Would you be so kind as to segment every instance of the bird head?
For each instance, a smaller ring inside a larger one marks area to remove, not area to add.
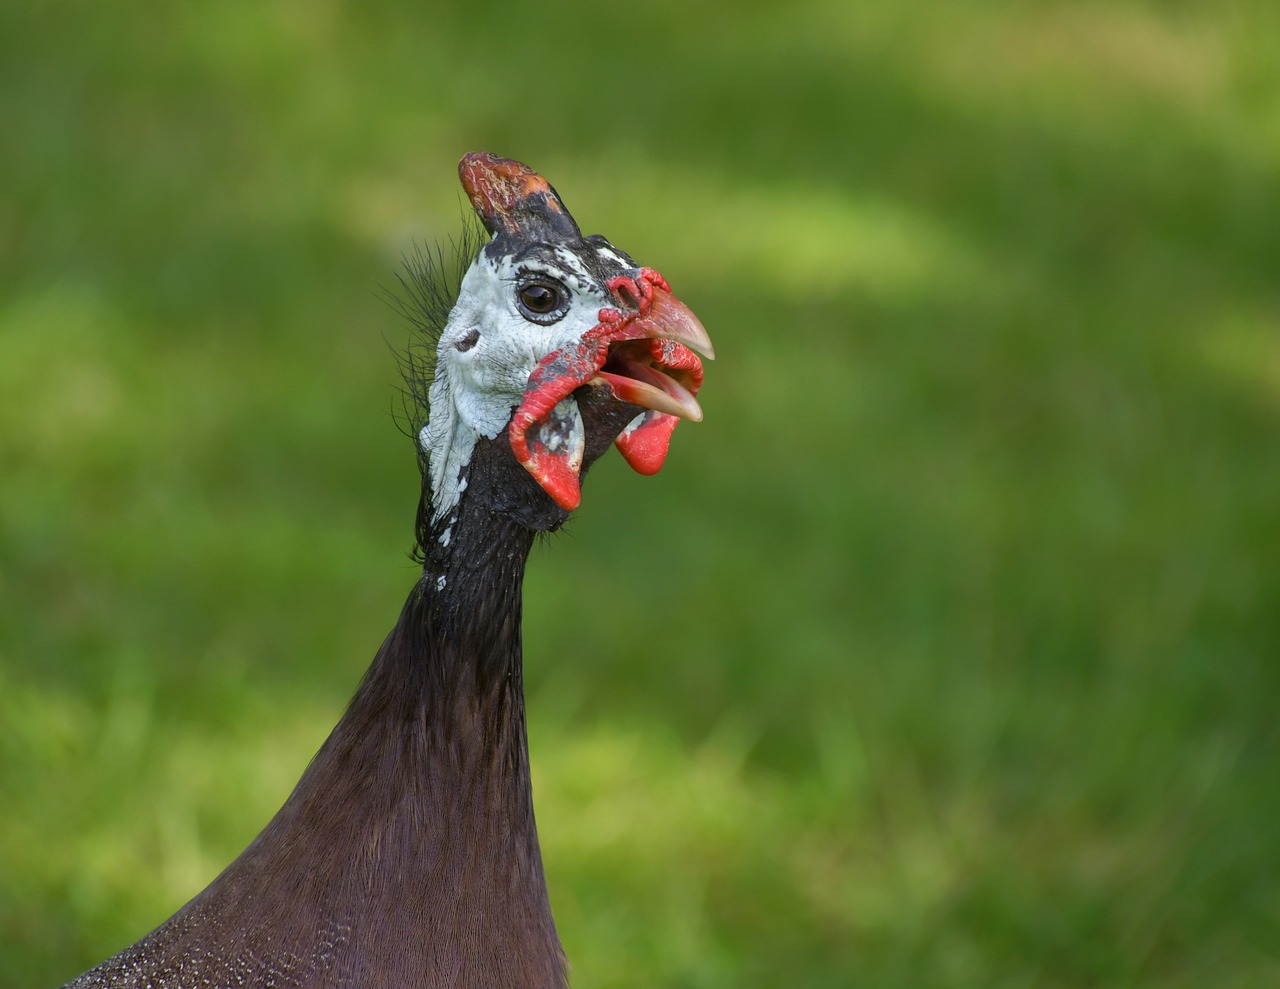
[[[524,164],[487,153],[472,153],[460,161],[461,183],[490,238],[467,269],[439,339],[429,396],[430,416],[418,439],[428,461],[434,519],[448,515],[465,488],[472,453],[481,437],[493,441],[504,435],[514,457],[558,507],[567,512],[578,506],[584,467],[613,441],[633,469],[648,475],[660,469],[678,418],[702,419],[696,396],[704,375],[698,354],[714,357],[706,330],[654,269],[642,267],[600,235],[584,236],[550,183]]]

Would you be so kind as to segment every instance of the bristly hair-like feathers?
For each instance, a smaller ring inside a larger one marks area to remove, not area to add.
[[[396,274],[402,292],[386,291],[384,295],[391,306],[409,321],[415,330],[406,348],[397,355],[403,381],[401,411],[406,433],[414,440],[420,472],[426,478],[430,456],[419,440],[429,418],[429,390],[434,377],[439,340],[458,298],[462,279],[490,237],[475,215],[469,211],[464,214],[460,233],[446,243],[416,244],[403,259],[403,272]],[[423,543],[427,536],[430,519],[420,506],[412,559],[422,564]]]
[[[458,298],[462,281],[473,261],[490,238],[473,213],[464,215],[462,230],[456,238],[451,237],[447,243],[414,244],[412,251],[403,257],[403,271],[396,276],[404,295],[389,291],[385,293],[390,304],[414,326],[415,333],[405,351],[398,356],[404,383],[404,413],[415,442],[429,419],[428,392],[434,376],[439,340]],[[425,472],[428,453],[418,445],[419,464]]]

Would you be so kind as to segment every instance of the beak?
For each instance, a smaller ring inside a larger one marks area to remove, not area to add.
[[[643,315],[633,318],[629,324],[630,336],[665,339],[680,343],[699,353],[709,360],[715,360],[714,349],[707,332],[693,312],[668,291],[655,286],[648,309]]]
[[[632,318],[627,325],[627,339],[614,345],[606,362],[592,383],[603,382],[618,400],[679,418],[701,421],[703,414],[694,394],[701,383],[701,367],[695,356],[686,354],[683,360],[676,355],[686,347],[714,360],[714,350],[706,330],[691,310],[666,290],[655,286],[645,314]],[[663,345],[653,346],[660,341],[678,344],[680,348]],[[682,382],[666,370],[681,374]],[[636,345],[641,341],[652,341],[651,345]]]
[[[523,399],[515,411],[508,431],[515,456],[559,506],[571,512],[579,504],[584,425],[570,392],[584,384],[606,387],[615,399],[645,409],[615,441],[627,462],[642,475],[656,473],[665,458],[669,439],[679,417],[700,421],[703,413],[695,397],[704,376],[696,350],[712,360],[715,352],[705,329],[695,315],[673,295],[655,272],[650,276],[628,279],[641,311],[600,310],[600,325],[578,345],[548,354],[531,373]]]

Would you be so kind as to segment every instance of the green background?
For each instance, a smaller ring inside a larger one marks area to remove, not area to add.
[[[524,159],[551,178],[580,222],[663,272],[708,327],[721,357],[707,369],[704,424],[680,426],[664,473],[640,479],[613,455],[593,473],[577,521],[534,553],[526,588],[526,664],[538,817],[557,919],[578,987],[1280,986],[1280,6],[1258,2],[792,2],[503,5],[264,0],[0,2],[0,39],[0,985],[52,987],[138,937],[201,888],[269,819],[336,718],[415,579],[408,556],[418,484],[411,443],[399,432],[396,357],[410,329],[381,298],[408,248],[459,228],[458,157],[481,148]]]

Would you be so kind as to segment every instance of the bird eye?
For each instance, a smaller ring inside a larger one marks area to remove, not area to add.
[[[539,278],[522,281],[517,288],[517,302],[522,315],[531,321],[544,325],[556,322],[564,315],[568,308],[568,294],[562,285],[550,279]]]
[[[538,315],[550,313],[555,307],[557,302],[556,292],[545,285],[531,285],[521,290],[521,301],[525,308]]]

